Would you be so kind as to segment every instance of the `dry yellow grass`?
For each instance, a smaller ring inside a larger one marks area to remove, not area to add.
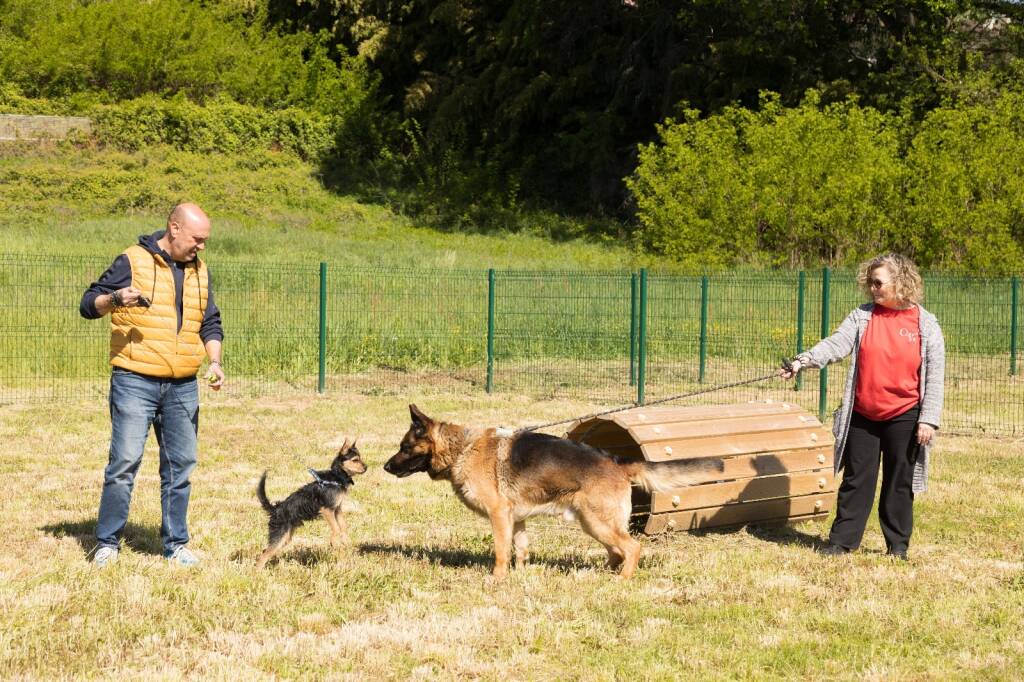
[[[918,501],[916,529],[908,565],[885,559],[877,521],[871,521],[861,553],[837,560],[820,559],[812,549],[828,529],[823,523],[771,529],[747,528],[645,539],[640,573],[625,583],[603,568],[604,551],[575,527],[551,518],[531,523],[535,563],[496,586],[487,577],[491,553],[489,526],[461,506],[448,488],[419,476],[399,481],[380,470],[407,426],[407,402],[417,402],[427,413],[467,423],[518,426],[583,413],[603,406],[567,401],[538,402],[518,395],[464,396],[451,386],[412,382],[379,386],[354,380],[349,390],[321,398],[283,389],[274,399],[204,393],[199,454],[190,513],[193,547],[204,561],[197,570],[171,569],[159,557],[159,481],[152,438],[139,475],[121,561],[104,571],[87,563],[109,434],[105,403],[0,405],[0,521],[6,546],[0,554],[0,678],[98,678],[479,679],[676,679],[681,678],[1014,679],[1024,667],[1024,442],[953,437],[941,439],[935,451],[932,490]],[[349,522],[352,545],[340,554],[329,549],[323,524],[307,524],[282,560],[260,573],[252,566],[265,538],[265,519],[252,492],[258,475],[268,467],[270,497],[278,499],[308,479],[300,463],[323,466],[344,433],[359,434],[361,451],[372,468],[354,487]]]

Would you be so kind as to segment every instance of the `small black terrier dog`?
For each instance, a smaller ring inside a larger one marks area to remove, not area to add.
[[[328,524],[331,531],[331,545],[336,548],[346,544],[348,540],[341,508],[347,490],[354,482],[351,476],[364,473],[368,468],[362,460],[354,442],[346,438],[328,470],[317,471],[314,481],[306,484],[278,503],[271,503],[266,494],[265,488],[267,472],[263,473],[256,491],[258,499],[269,517],[268,528],[269,542],[257,561],[257,568],[261,568],[288,545],[292,538],[294,531],[306,521],[314,520],[319,514]]]

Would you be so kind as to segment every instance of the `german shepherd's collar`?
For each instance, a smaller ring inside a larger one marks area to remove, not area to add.
[[[721,470],[720,462],[703,460],[651,463],[637,457],[617,457],[590,446],[544,434],[491,428],[479,429],[433,420],[410,404],[411,425],[402,440],[398,452],[385,463],[384,470],[400,478],[425,471],[431,479],[450,481],[456,494],[468,508],[490,519],[495,542],[494,577],[506,576],[514,545],[517,564],[524,565],[529,553],[524,521],[532,515],[570,512],[581,521],[583,530],[607,547],[609,567],[620,567],[620,574],[627,578],[635,574],[641,545],[628,534],[628,520],[632,509],[631,483],[647,490],[663,490],[691,484],[700,471]]]

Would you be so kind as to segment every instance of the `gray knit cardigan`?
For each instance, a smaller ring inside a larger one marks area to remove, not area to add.
[[[857,369],[857,360],[861,339],[872,316],[873,303],[866,303],[853,310],[835,332],[798,357],[802,365],[818,369],[851,355],[851,364],[847,377],[842,403],[833,415],[833,432],[835,436],[834,468],[837,475],[843,465],[843,455],[852,416]],[[921,396],[919,421],[939,428],[944,395],[945,348],[943,335],[935,316],[920,306],[919,320],[922,362],[920,374],[920,392]],[[921,448],[914,466],[912,490],[915,494],[927,491],[930,444]]]

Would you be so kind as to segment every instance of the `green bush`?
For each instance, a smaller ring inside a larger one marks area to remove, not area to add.
[[[849,101],[822,107],[813,91],[799,107],[783,108],[774,96],[766,96],[757,112],[735,107],[703,119],[694,110],[659,127],[659,141],[640,147],[639,166],[628,182],[638,208],[637,238],[644,249],[672,257],[699,270],[739,264],[802,266],[822,263],[850,266],[882,250],[898,250],[915,257],[921,266],[977,273],[1004,274],[1020,270],[1024,257],[1024,96],[1006,93],[987,106],[964,104],[934,110],[918,126]]]
[[[975,105],[954,109],[937,109],[927,116],[907,155],[907,162],[910,169],[907,198],[908,221],[913,227],[913,245],[923,261],[944,269],[973,273],[1006,274],[1018,273],[1024,261],[1024,110],[1024,95],[1005,94],[986,106]]]
[[[265,150],[288,150],[305,159],[319,159],[332,150],[336,133],[335,124],[331,117],[294,108],[273,111],[220,99],[201,107],[181,97],[167,100],[151,95],[124,103],[100,106],[90,112],[95,124],[95,134],[99,141],[126,151],[135,151],[148,146],[166,144],[181,150],[203,153],[233,153]]]
[[[167,96],[180,93],[200,102],[219,94],[244,103],[269,107],[301,107],[327,114],[342,114],[362,105],[374,84],[361,59],[344,57],[339,64],[327,57],[327,34],[281,34],[265,28],[261,15],[248,17],[232,5],[200,3],[183,0],[105,0],[101,2],[81,2],[77,0],[0,0],[0,80],[16,83],[27,97],[60,99],[91,91],[109,102],[132,99],[151,93]]]
[[[637,171],[627,182],[636,199],[641,227],[638,235],[644,247],[656,253],[668,255],[688,265],[713,268],[734,262],[740,254],[749,254],[757,248],[756,223],[751,220],[755,200],[746,160],[749,155],[741,136],[755,118],[754,113],[738,108],[731,108],[721,115],[700,120],[696,111],[686,110],[682,121],[669,120],[659,128],[659,143],[641,146]]]
[[[792,266],[817,262],[852,263],[874,254],[880,246],[900,245],[900,192],[904,171],[900,160],[896,121],[871,108],[860,107],[849,101],[821,108],[814,93],[798,108],[786,109],[770,98],[762,108],[759,123],[745,130],[752,189],[755,199],[753,219],[758,235],[758,246],[774,263]]]

